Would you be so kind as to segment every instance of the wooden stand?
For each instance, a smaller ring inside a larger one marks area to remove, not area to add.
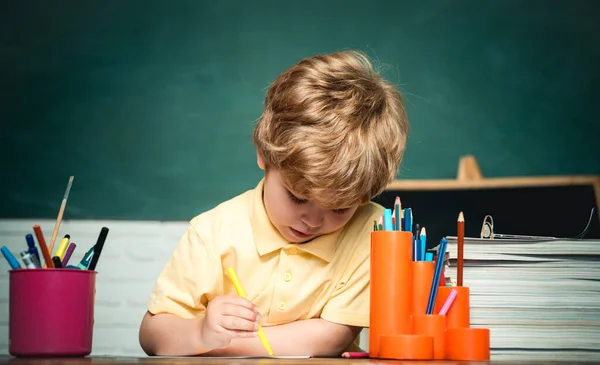
[[[507,188],[544,187],[579,185],[589,185],[593,186],[597,208],[600,208],[600,176],[592,175],[563,176],[525,177],[484,178],[477,162],[474,156],[468,155],[460,158],[458,168],[456,180],[448,179],[414,180],[395,180],[389,185],[387,190],[401,191],[404,190],[412,191],[419,190],[455,190]]]

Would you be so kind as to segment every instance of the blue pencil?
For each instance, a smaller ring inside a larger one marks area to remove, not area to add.
[[[405,209],[404,210],[404,230],[410,232],[414,231],[413,230],[412,214],[412,210],[411,208],[407,208]]]
[[[434,275],[430,292],[426,314],[433,314],[436,296],[440,278],[443,266],[447,243],[446,237],[442,238],[439,246],[437,258]]]
[[[395,225],[394,230],[398,231],[402,230],[402,224],[401,219],[402,213],[401,208],[401,204],[400,197],[396,196],[394,204],[394,211]]]
[[[385,231],[393,231],[394,229],[392,222],[392,213],[391,209],[384,209],[384,227],[383,227]]]

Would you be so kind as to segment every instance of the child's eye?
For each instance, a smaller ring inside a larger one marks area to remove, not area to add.
[[[295,203],[296,204],[303,204],[307,202],[307,200],[303,200],[299,198],[294,195],[288,190],[288,195],[291,201]]]
[[[333,212],[338,215],[342,215],[346,213],[349,209],[348,208],[345,208],[341,209],[334,209]]]

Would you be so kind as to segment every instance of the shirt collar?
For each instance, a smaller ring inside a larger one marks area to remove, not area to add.
[[[320,236],[306,243],[291,243],[285,239],[271,222],[264,206],[263,197],[264,177],[258,184],[251,195],[252,203],[251,201],[249,214],[253,233],[253,238],[258,252],[260,256],[279,250],[286,246],[293,246],[300,250],[311,254],[329,262],[333,259],[336,250],[338,239],[343,229],[337,231],[326,235]]]

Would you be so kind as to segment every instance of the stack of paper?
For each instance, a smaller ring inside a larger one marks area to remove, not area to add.
[[[479,239],[465,238],[464,250],[463,286],[470,287],[471,315],[471,326],[489,328],[492,359],[538,360],[547,361],[560,359],[567,360],[600,360],[600,240],[521,240]],[[448,252],[450,256],[450,266],[446,275],[456,282],[457,237],[448,237]]]

